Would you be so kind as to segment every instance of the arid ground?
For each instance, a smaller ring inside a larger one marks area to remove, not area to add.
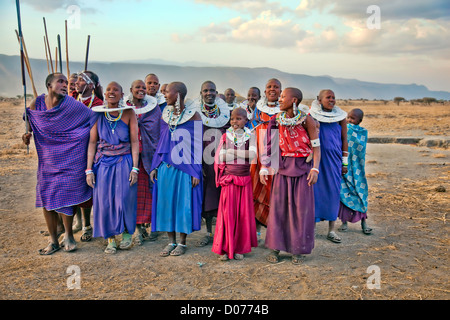
[[[110,256],[104,253],[105,241],[97,238],[90,242],[80,242],[81,231],[75,234],[78,244],[77,252],[68,253],[61,250],[50,256],[40,256],[37,250],[46,246],[48,239],[39,232],[46,229],[42,209],[34,208],[37,158],[33,140],[29,151],[21,144],[21,136],[25,130],[23,119],[23,100],[8,99],[0,103],[0,271],[0,300],[112,300],[338,300],[445,300],[450,298],[449,255],[449,223],[446,219],[450,208],[449,160],[450,104],[419,105],[386,103],[375,101],[339,101],[338,105],[347,111],[355,107],[363,108],[366,115],[362,125],[369,130],[370,141],[367,154],[366,169],[369,185],[369,200],[368,223],[373,229],[373,235],[363,235],[359,223],[351,224],[348,232],[340,234],[343,240],[339,245],[326,240],[327,222],[317,223],[315,248],[301,265],[293,265],[288,254],[283,253],[279,264],[270,264],[264,259],[267,252],[263,242],[241,261],[220,262],[209,246],[197,249],[193,244],[205,231],[196,232],[188,237],[188,249],[185,256],[160,258],[158,253],[168,242],[167,235],[162,235],[156,240]],[[376,279],[380,280],[378,289]]]

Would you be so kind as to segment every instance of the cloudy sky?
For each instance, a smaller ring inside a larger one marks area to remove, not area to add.
[[[292,73],[311,75],[324,75],[384,83],[421,84],[432,90],[450,91],[450,0],[343,0],[339,1],[315,0],[135,0],[128,1],[104,0],[94,1],[80,0],[21,0],[22,26],[29,57],[45,59],[43,17],[46,18],[51,47],[57,47],[57,34],[61,35],[65,49],[64,24],[68,19],[69,29],[69,61],[84,61],[87,35],[91,36],[90,61],[113,61],[159,59],[178,62],[192,61],[215,65],[243,67],[269,67]],[[20,53],[15,31],[18,27],[14,0],[0,0],[1,54],[14,55]]]

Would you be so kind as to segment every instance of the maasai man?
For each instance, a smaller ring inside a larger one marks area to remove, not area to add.
[[[236,102],[236,96],[235,91],[231,88],[229,88],[224,91],[225,101],[228,105],[230,112],[235,109],[238,105]]]
[[[185,106],[184,101],[188,89],[182,82],[172,82],[166,88],[166,98],[168,105],[163,112],[161,124],[161,136],[153,160],[150,181],[154,183],[153,192],[152,219],[152,231],[163,231],[168,233],[170,243],[161,251],[160,256],[178,256],[184,254],[187,248],[186,243],[187,235],[201,229],[202,189],[202,122],[200,116],[197,112],[195,105]],[[176,241],[176,232],[180,232],[180,243]]]
[[[317,182],[314,186],[315,198],[315,218],[316,222],[325,220],[329,221],[327,239],[336,243],[340,243],[341,239],[334,230],[339,211],[340,201],[341,178],[343,174],[347,173],[348,157],[347,126],[346,119],[347,113],[335,105],[335,95],[332,90],[326,89],[320,91],[317,99],[312,102],[310,113],[313,118],[319,122],[320,128],[319,132],[321,155],[320,169],[320,174]]]
[[[83,172],[86,165],[86,157],[89,138],[90,122],[93,117],[93,112],[67,94],[68,81],[64,74],[54,73],[47,76],[46,83],[48,94],[37,97],[26,110],[30,131],[34,133],[34,137],[38,159],[37,183],[36,188],[36,207],[43,207],[43,211],[50,237],[50,242],[47,247],[38,251],[42,255],[50,255],[61,248],[58,240],[57,227],[60,213],[65,227],[64,244],[64,251],[73,251],[77,248],[72,229],[73,217],[76,211],[76,206],[89,200],[92,196],[92,191],[86,183]],[[25,144],[30,144],[31,133],[22,137]]]
[[[352,110],[347,114],[348,146],[348,172],[342,177],[341,184],[341,190],[340,197],[341,201],[338,215],[342,223],[338,230],[344,232],[348,230],[348,226],[347,222],[354,223],[361,221],[362,232],[367,235],[372,234],[372,228],[368,227],[366,221],[367,217],[368,197],[368,185],[365,173],[365,160],[368,135],[368,130],[360,125],[363,119],[364,113],[361,109],[357,108]]]
[[[201,240],[197,242],[196,246],[205,246],[213,240],[212,228],[213,218],[217,216],[217,212],[219,204],[220,194],[220,186],[217,187],[215,178],[214,161],[215,153],[222,136],[229,127],[230,112],[228,106],[225,101],[217,97],[216,85],[211,81],[206,81],[201,85],[200,97],[195,103],[203,122],[203,170],[204,181],[203,188],[203,203],[202,216],[205,220],[206,224],[206,234]]]
[[[251,248],[258,246],[253,202],[252,181],[250,174],[250,162],[257,154],[255,135],[245,126],[248,120],[246,110],[239,107],[232,111],[230,121],[231,126],[222,137],[216,155],[215,165],[216,175],[216,184],[221,186],[221,193],[212,251],[220,255],[223,262],[229,259],[243,260],[245,253],[251,252]]]
[[[247,113],[247,117],[249,121],[247,122],[246,127],[252,130],[258,125],[258,121],[256,121],[255,116],[255,112],[256,106],[261,97],[260,89],[256,87],[251,87],[248,91],[247,98],[243,103],[243,107],[244,107]]]
[[[165,98],[164,93],[163,93],[159,91],[160,87],[160,84],[159,79],[155,74],[151,73],[146,76],[145,81],[147,95],[156,98],[158,104],[161,110],[162,111],[163,111],[167,104]]]
[[[156,99],[146,94],[146,86],[143,80],[135,80],[131,85],[130,91],[131,95],[125,98],[126,104],[133,107],[137,117],[139,129],[139,165],[138,186],[137,209],[137,234],[135,238],[135,243],[140,245],[146,240],[157,240],[149,235],[146,229],[146,224],[151,224],[152,192],[153,183],[150,183],[149,176],[154,153],[159,140],[160,132],[160,128],[161,110],[157,104]]]
[[[310,254],[314,246],[314,227],[315,223],[314,208],[314,191],[313,186],[317,181],[319,172],[318,168],[320,163],[320,144],[314,119],[302,110],[310,109],[301,104],[303,96],[301,91],[296,88],[286,88],[279,99],[281,112],[271,118],[267,131],[267,155],[263,154],[261,158],[263,168],[274,163],[279,166],[275,175],[273,181],[265,244],[273,251],[265,258],[272,263],[277,263],[279,259],[279,252],[284,251],[292,254],[292,263],[299,264],[303,259],[305,254]],[[265,176],[270,171],[261,169],[261,183],[266,184]],[[314,157],[313,162],[307,159],[313,151]]]
[[[129,249],[132,245],[132,236],[136,226],[137,186],[139,158],[138,124],[133,108],[122,103],[123,93],[122,87],[117,82],[112,82],[106,87],[105,96],[107,105],[92,108],[97,112],[97,120],[90,132],[90,136],[87,161],[86,180],[89,186],[93,187],[93,199],[94,223],[93,236],[108,239],[108,244],[104,252],[109,254],[116,253],[117,248],[115,236],[122,234],[122,239],[119,246],[120,249]]]
[[[68,80],[68,95],[73,96],[74,92],[76,92],[76,82],[78,79],[78,75],[77,73],[73,73]]]
[[[98,77],[93,71],[85,71],[78,74],[75,84],[76,91],[72,93],[72,96],[86,105],[86,107],[90,108],[103,105],[103,91]],[[79,231],[82,227],[82,234],[80,239],[83,243],[92,240],[91,212],[92,204],[92,199],[88,202],[80,205],[77,209],[77,221],[73,232]]]
[[[252,163],[251,168],[251,175],[253,179],[253,189],[255,209],[255,214],[257,221],[258,238],[260,235],[260,225],[267,226],[267,218],[269,213],[270,197],[272,181],[272,175],[266,175],[267,182],[265,185],[260,182],[260,177],[259,177],[261,165],[259,155],[263,154],[266,145],[265,136],[270,118],[280,112],[278,99],[281,93],[281,82],[276,79],[270,79],[266,84],[264,97],[259,100],[254,111],[254,120],[258,151],[258,157],[256,162]]]

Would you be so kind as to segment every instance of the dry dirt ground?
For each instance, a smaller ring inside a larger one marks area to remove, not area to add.
[[[42,211],[34,207],[37,159],[33,141],[28,155],[20,140],[25,127],[22,120],[23,101],[0,101],[0,255],[0,300],[112,300],[238,300],[448,300],[450,296],[448,253],[449,243],[449,223],[446,219],[449,212],[449,151],[446,147],[436,148],[414,145],[369,143],[366,168],[369,184],[369,200],[368,223],[373,229],[373,235],[362,234],[359,223],[350,225],[349,232],[340,234],[344,240],[339,245],[326,240],[327,222],[317,223],[315,248],[302,265],[292,265],[289,254],[283,254],[279,264],[269,264],[265,259],[267,251],[262,243],[241,261],[220,262],[209,246],[197,249],[193,244],[205,231],[192,233],[188,238],[188,250],[184,256],[162,258],[158,255],[169,239],[163,234],[156,242],[148,242],[113,255],[104,255],[105,242],[101,238],[85,243],[79,241],[81,233],[75,234],[79,249],[72,253],[60,251],[50,256],[40,256],[37,251],[46,245],[47,239],[39,233],[46,228]],[[432,138],[439,139],[448,136],[450,121],[450,105],[414,106],[407,103],[397,106],[391,103],[351,101],[341,103],[343,109],[361,108],[367,113],[363,123],[372,138],[379,136]]]

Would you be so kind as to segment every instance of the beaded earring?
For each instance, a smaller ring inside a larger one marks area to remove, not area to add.
[[[294,116],[298,114],[298,108],[295,102],[293,104],[293,110]]]
[[[178,92],[177,96],[177,100],[175,104],[175,112],[178,114],[180,114],[181,107],[180,104],[180,95]]]

